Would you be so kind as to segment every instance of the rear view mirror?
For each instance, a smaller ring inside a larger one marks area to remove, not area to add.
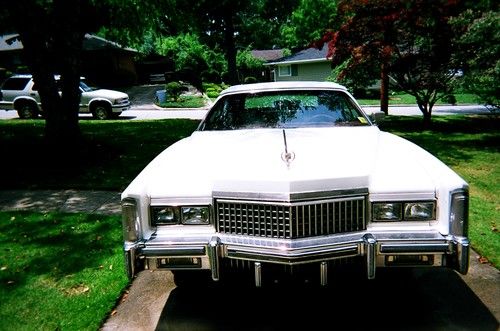
[[[371,114],[370,115],[370,119],[376,124],[383,122],[385,117],[385,113],[381,111],[376,111]]]

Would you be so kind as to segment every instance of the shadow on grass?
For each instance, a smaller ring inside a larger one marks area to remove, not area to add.
[[[30,120],[28,121],[0,121],[0,149],[3,155],[0,170],[3,175],[0,189],[59,189],[64,188],[102,190],[121,190],[156,156],[168,146],[192,133],[200,122],[191,120],[164,120],[140,122],[114,121],[81,121],[80,126],[83,137],[81,144],[61,153],[55,153],[47,147],[44,138],[44,120]]]

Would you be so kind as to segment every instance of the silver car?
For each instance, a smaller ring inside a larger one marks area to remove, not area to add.
[[[31,75],[14,75],[6,80],[3,84],[0,93],[0,109],[11,110],[16,110],[20,118],[26,119],[39,117],[37,116],[43,113],[38,90],[33,80]],[[80,86],[81,96],[79,113],[91,113],[95,118],[100,120],[117,117],[124,111],[130,109],[130,103],[128,95],[122,92],[104,89],[94,89],[90,87],[82,80]],[[56,82],[59,82],[59,76],[56,76]]]

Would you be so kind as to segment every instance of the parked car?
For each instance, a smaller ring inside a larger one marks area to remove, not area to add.
[[[233,86],[223,91],[195,132],[164,150],[132,181],[122,194],[124,247],[128,275],[132,277],[142,270],[172,270],[177,279],[210,273],[213,280],[219,280],[236,271],[251,274],[256,286],[262,286],[264,275],[280,271],[284,274],[312,268],[317,282],[326,286],[330,274],[349,263],[360,264],[369,279],[375,278],[377,269],[399,266],[450,267],[465,275],[469,262],[469,241],[467,235],[468,209],[468,184],[441,161],[416,145],[395,135],[381,131],[370,116],[366,115],[345,87],[328,82],[278,82]]]
[[[34,118],[43,113],[37,87],[34,82],[31,75],[14,75],[6,80],[3,84],[0,91],[0,109],[11,110],[16,110],[20,118],[26,119],[30,118]],[[122,92],[104,89],[94,89],[90,87],[82,80],[80,83],[81,99],[79,113],[90,113],[97,119],[117,118],[123,111],[130,109],[130,104],[128,95]],[[59,83],[59,76],[56,76],[56,82]]]

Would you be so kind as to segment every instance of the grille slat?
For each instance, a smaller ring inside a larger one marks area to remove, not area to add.
[[[231,234],[273,238],[281,238],[288,239],[309,237],[366,230],[366,200],[364,196],[350,198],[304,202],[293,204],[267,203],[252,201],[215,200],[215,206],[217,219],[216,223],[218,232]]]

